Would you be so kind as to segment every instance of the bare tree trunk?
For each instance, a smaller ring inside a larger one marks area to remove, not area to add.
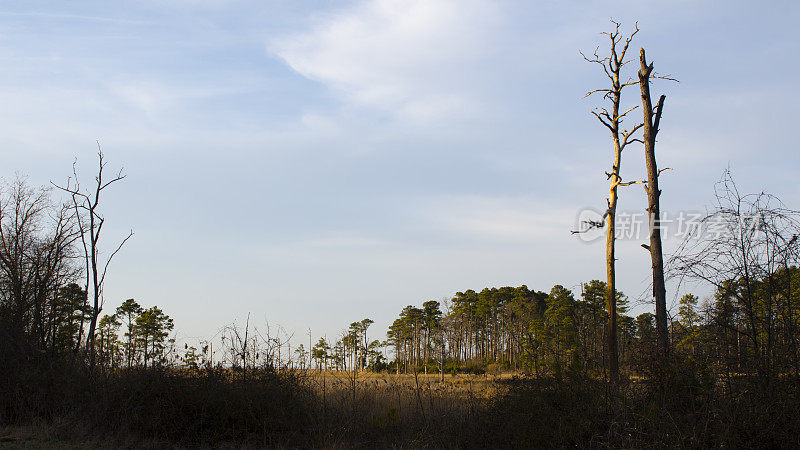
[[[617,334],[617,322],[615,276],[615,216],[618,196],[617,192],[621,154],[618,139],[615,139],[615,160],[608,203],[608,214],[606,220],[606,269],[607,273],[606,308],[609,315],[609,324],[606,338],[609,351],[609,369],[611,383],[617,383],[619,376]],[[619,104],[615,103],[615,110]]]
[[[610,182],[609,195],[607,202],[607,208],[603,218],[604,222],[588,222],[589,228],[606,226],[606,267],[607,275],[606,308],[609,314],[606,338],[608,349],[610,381],[615,384],[619,379],[619,372],[617,338],[617,319],[615,275],[615,218],[618,199],[618,187],[641,183],[636,181],[623,182],[620,172],[622,152],[629,143],[641,141],[632,136],[643,124],[635,124],[630,130],[622,129],[623,118],[636,107],[621,112],[621,100],[623,88],[637,83],[630,80],[623,82],[621,74],[623,66],[627,63],[626,56],[629,45],[638,30],[638,25],[632,34],[623,40],[620,30],[620,24],[612,21],[615,26],[614,31],[603,33],[610,38],[610,49],[609,56],[601,58],[595,51],[593,58],[583,57],[586,61],[600,65],[611,84],[609,88],[596,89],[586,93],[587,97],[596,93],[601,93],[604,99],[610,102],[610,111],[604,107],[598,107],[592,110],[592,114],[609,130],[613,141],[614,162],[610,172],[605,173]],[[588,230],[573,231],[579,234]]]
[[[660,226],[660,197],[661,193],[658,182],[659,174],[655,154],[656,137],[659,130],[659,124],[663,109],[665,96],[661,95],[655,109],[652,104],[650,89],[650,79],[653,69],[653,64],[647,65],[645,51],[642,47],[640,51],[640,62],[641,68],[638,75],[643,109],[643,137],[647,175],[647,182],[644,186],[648,197],[648,208],[650,228],[650,241],[649,250],[651,257],[653,284],[653,294],[655,301],[655,316],[657,336],[657,342],[660,354],[664,357],[669,354],[668,334],[666,310],[666,294],[664,276],[664,267]]]

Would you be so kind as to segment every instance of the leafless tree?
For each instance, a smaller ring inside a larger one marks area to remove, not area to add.
[[[112,185],[126,178],[121,169],[109,179],[104,178],[104,171],[106,164],[102,150],[98,143],[98,159],[99,165],[94,184],[91,189],[85,191],[81,189],[77,169],[77,160],[73,165],[73,177],[68,178],[66,186],[53,185],[72,196],[73,209],[79,230],[80,238],[83,247],[86,270],[86,293],[91,287],[92,297],[92,307],[87,335],[87,344],[90,360],[90,366],[94,367],[95,356],[94,349],[95,332],[97,321],[103,306],[103,287],[108,268],[115,255],[121,250],[124,245],[133,235],[133,230],[120,242],[107,258],[102,258],[100,251],[100,238],[105,219],[100,213],[101,194]]]
[[[286,368],[281,358],[281,351],[283,347],[288,345],[292,337],[280,325],[276,329],[266,322],[263,328],[249,325],[250,314],[248,314],[243,330],[235,323],[228,325],[221,330],[221,339],[223,346],[223,365],[228,365],[235,370],[241,373],[242,379],[246,379],[248,370],[259,369],[270,371],[276,371]]]
[[[744,316],[745,325],[734,330],[748,339],[759,375],[766,380],[773,374],[773,354],[775,347],[778,312],[786,311],[793,325],[792,312],[797,306],[792,304],[791,276],[781,276],[781,271],[785,271],[798,263],[800,226],[800,211],[789,209],[776,197],[768,193],[740,194],[728,168],[715,188],[716,203],[711,211],[696,224],[667,264],[667,276],[681,280],[697,280],[709,283],[719,291],[735,299]],[[794,343],[794,326],[784,331]]]
[[[621,163],[623,150],[632,142],[643,142],[633,136],[644,125],[635,123],[630,129],[623,128],[623,120],[636,106],[626,110],[622,108],[622,96],[624,88],[637,84],[639,80],[625,79],[622,74],[623,67],[630,62],[627,54],[631,41],[638,32],[638,24],[628,37],[623,36],[620,23],[612,21],[614,31],[602,33],[610,39],[610,56],[600,57],[597,48],[591,57],[582,54],[585,60],[601,66],[610,83],[610,87],[590,91],[585,95],[601,94],[603,99],[610,106],[594,108],[591,112],[610,132],[613,144],[614,158],[610,171],[606,172],[607,179],[610,180],[609,195],[607,201],[607,208],[603,216],[603,220],[589,223],[587,229],[575,231],[573,233],[585,232],[592,228],[606,227],[606,262],[607,280],[606,307],[609,314],[607,332],[607,343],[609,355],[609,370],[611,382],[617,383],[619,376],[617,334],[616,287],[615,282],[615,219],[618,200],[618,188],[642,182],[638,181],[624,182],[621,173]]]
[[[42,236],[37,246],[33,262],[35,276],[34,311],[32,335],[38,338],[38,344],[40,348],[52,348],[55,344],[55,336],[56,324],[53,320],[56,309],[60,308],[59,290],[67,284],[72,282],[78,278],[79,272],[73,262],[77,255],[73,244],[79,236],[68,205],[54,204],[47,209],[50,224],[49,231]]]
[[[36,189],[29,186],[24,177],[18,176],[13,182],[6,185],[0,190],[0,316],[1,326],[17,340],[23,339],[40,350],[53,350],[57,331],[63,323],[61,311],[64,307],[59,304],[59,288],[75,279],[76,273],[71,262],[74,255],[73,244],[77,236],[68,208],[51,200],[47,188]]]
[[[35,273],[31,266],[41,220],[47,206],[47,197],[44,191],[37,192],[29,187],[19,176],[14,183],[6,188],[7,194],[0,201],[0,251],[0,265],[2,263],[4,287],[6,300],[3,305],[6,310],[10,326],[21,327],[28,322],[24,318],[29,312],[33,301]],[[24,330],[14,330],[20,333]]]

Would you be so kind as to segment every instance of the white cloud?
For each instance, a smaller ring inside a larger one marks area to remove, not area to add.
[[[270,49],[301,75],[328,85],[344,95],[346,100],[356,105],[389,111],[401,117],[417,120],[430,120],[445,116],[462,115],[471,107],[476,108],[478,101],[465,87],[464,82],[488,52],[490,31],[498,22],[499,13],[495,3],[479,0],[370,0],[345,11],[338,12],[316,19],[309,31],[273,41]]]
[[[573,225],[572,221],[576,213],[564,207],[554,207],[534,197],[448,196],[431,202],[425,215],[432,228],[449,233],[472,236],[497,242],[528,242],[550,239],[559,234],[566,236]]]

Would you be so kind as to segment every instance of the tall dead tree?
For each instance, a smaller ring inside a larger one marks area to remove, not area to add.
[[[651,256],[653,283],[653,294],[655,302],[657,341],[660,354],[664,356],[669,355],[669,347],[666,308],[666,293],[664,277],[664,266],[660,225],[660,199],[659,176],[662,171],[667,169],[658,170],[655,154],[656,137],[658,133],[665,99],[665,95],[661,95],[655,108],[651,99],[650,86],[651,78],[671,79],[667,77],[655,76],[652,63],[647,63],[643,47],[640,51],[640,68],[638,75],[641,94],[643,117],[643,138],[647,176],[647,183],[643,185],[648,196],[648,207],[650,243],[648,249]]]
[[[622,128],[623,118],[637,107],[635,106],[622,112],[622,94],[624,88],[638,83],[638,80],[627,79],[623,81],[622,69],[630,60],[626,59],[629,46],[633,38],[639,32],[638,23],[634,31],[626,39],[620,32],[621,23],[613,22],[614,31],[602,33],[610,39],[610,56],[600,58],[596,49],[592,58],[582,54],[586,61],[600,65],[612,85],[608,88],[598,89],[587,92],[586,97],[599,93],[603,93],[603,99],[609,102],[610,107],[597,107],[590,112],[609,130],[613,142],[614,160],[610,172],[606,172],[607,179],[610,180],[609,195],[607,201],[607,208],[602,222],[589,222],[589,228],[606,226],[606,265],[607,277],[606,308],[608,313],[607,340],[610,381],[615,384],[619,378],[617,334],[617,318],[615,274],[615,219],[618,200],[618,187],[642,182],[636,181],[624,182],[621,173],[622,152],[630,143],[643,141],[634,137],[634,133],[641,128],[643,124],[636,124],[628,130]]]
[[[81,190],[77,173],[76,164],[73,164],[74,183],[70,177],[65,187],[53,185],[72,196],[74,212],[78,223],[81,240],[83,245],[86,264],[86,286],[92,288],[92,306],[86,340],[86,344],[90,360],[90,367],[94,367],[95,358],[94,345],[97,321],[103,307],[103,287],[108,268],[113,258],[133,235],[133,230],[122,240],[116,248],[105,260],[101,259],[99,242],[105,219],[99,212],[99,206],[102,192],[115,183],[125,178],[122,169],[110,179],[104,179],[105,162],[103,153],[98,144],[99,169],[95,178],[95,184],[92,189],[85,191]]]

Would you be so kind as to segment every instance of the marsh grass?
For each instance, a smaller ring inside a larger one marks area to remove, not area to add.
[[[250,370],[246,376],[233,370],[214,369],[194,371],[170,369],[131,370],[89,374],[78,364],[49,362],[45,364],[28,364],[13,374],[3,373],[1,445],[21,447],[110,447],[339,448],[433,448],[648,447],[788,447],[800,445],[800,422],[797,380],[785,379],[767,389],[746,378],[710,383],[690,373],[675,377],[668,387],[641,378],[625,382],[614,390],[602,381],[584,378],[529,378],[510,375],[447,375],[443,383],[438,375],[405,375],[341,372]]]

